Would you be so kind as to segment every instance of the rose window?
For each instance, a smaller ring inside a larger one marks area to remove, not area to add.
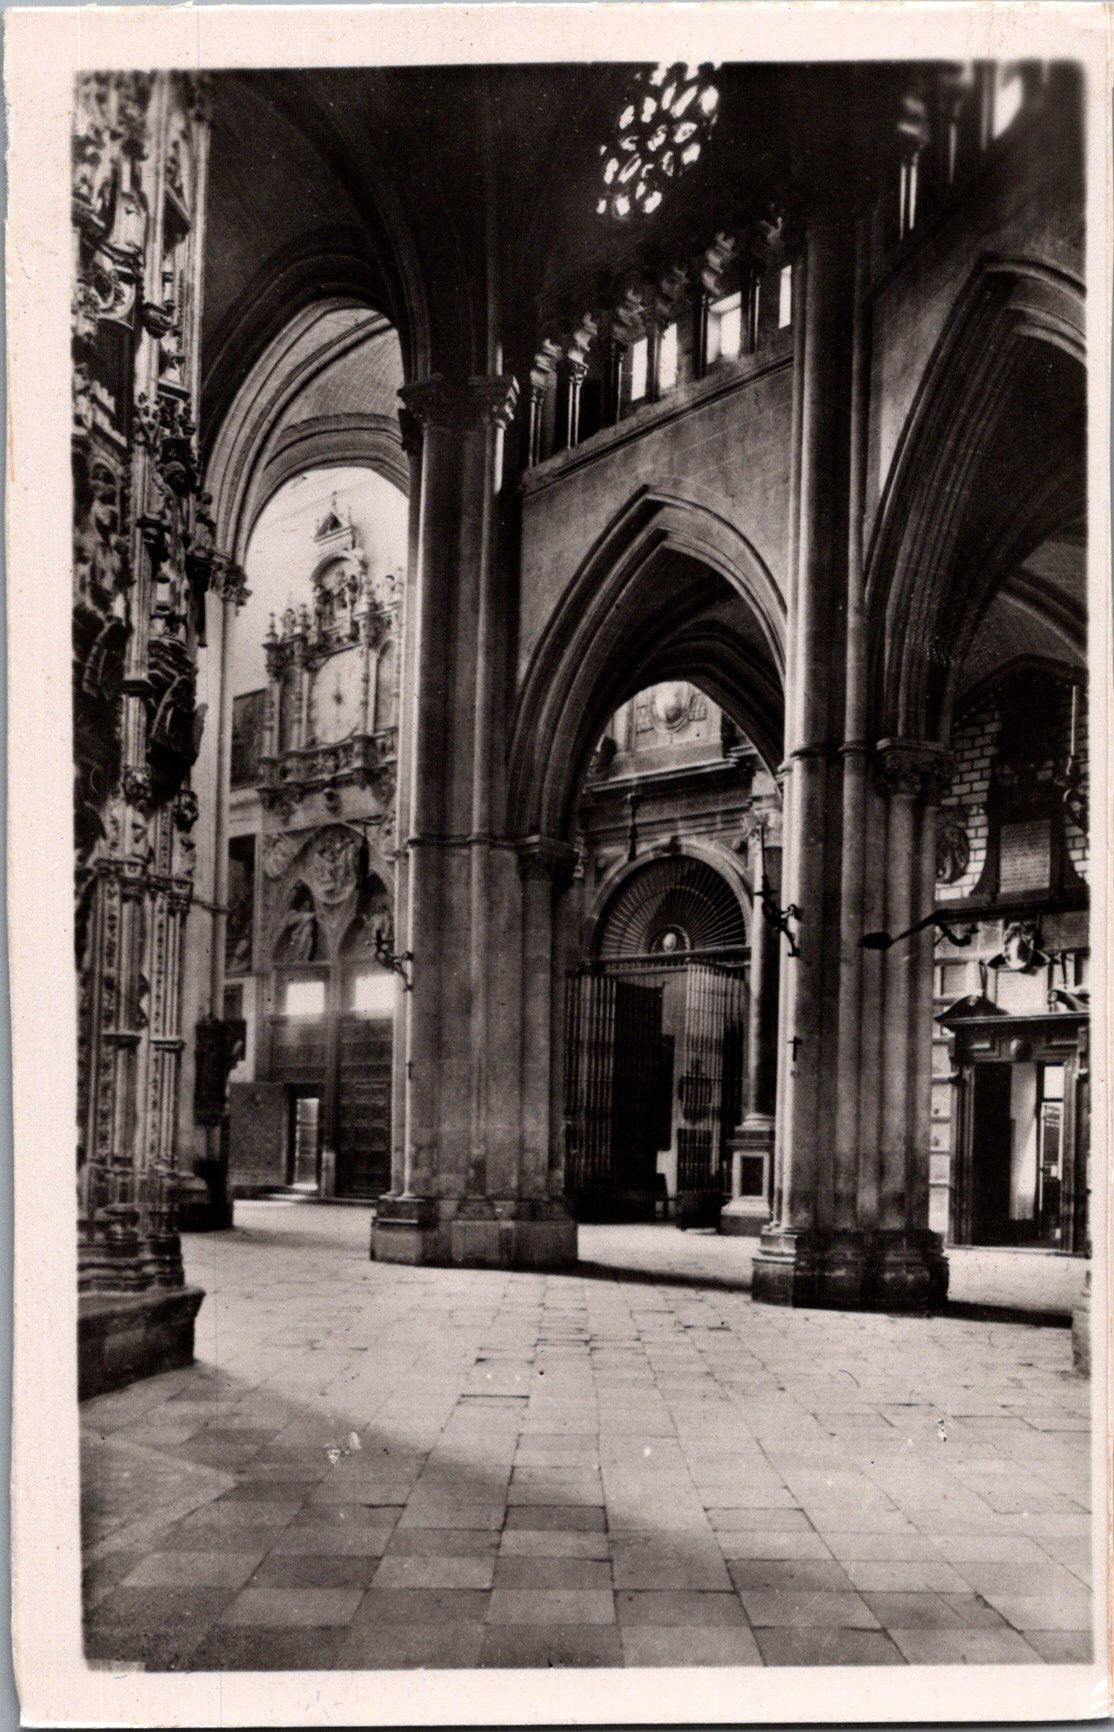
[[[650,215],[659,207],[670,185],[698,162],[718,115],[719,93],[712,76],[714,69],[709,63],[693,68],[681,62],[670,66],[662,65],[635,74],[619,116],[613,140],[599,147],[602,161],[600,194],[597,201],[597,214],[623,219],[634,213]]]

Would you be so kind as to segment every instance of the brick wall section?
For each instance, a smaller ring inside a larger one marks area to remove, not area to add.
[[[952,747],[955,760],[955,772],[949,793],[942,803],[942,811],[964,814],[971,845],[970,863],[964,876],[954,884],[937,885],[937,897],[941,904],[969,896],[975,888],[985,861],[987,841],[986,801],[991,768],[1001,727],[997,701],[992,695],[960,719],[953,730]],[[1066,761],[1070,737],[1070,694],[1064,687],[1054,725],[1055,760],[1037,771],[1037,781],[1047,782]],[[1087,835],[1069,821],[1064,834],[1070,859],[1081,878],[1088,880],[1089,846]],[[1085,694],[1080,693],[1077,727],[1077,749],[1087,789],[1088,755],[1087,705]]]

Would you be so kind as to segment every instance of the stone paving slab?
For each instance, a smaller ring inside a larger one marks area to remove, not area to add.
[[[194,1365],[84,1404],[85,1643],[89,1663],[209,1670],[432,1667],[1071,1664],[1090,1658],[1088,1385],[1072,1377],[1066,1329],[954,1317],[922,1319],[755,1308],[744,1286],[710,1284],[739,1255],[738,1243],[659,1228],[583,1229],[582,1245],[595,1266],[567,1275],[401,1268],[370,1263],[364,1211],[239,1203],[235,1231],[185,1241],[188,1276],[206,1288]],[[982,1268],[990,1305],[1012,1280],[1039,1310],[1040,1258]],[[1060,1259],[1058,1292],[1078,1268]]]

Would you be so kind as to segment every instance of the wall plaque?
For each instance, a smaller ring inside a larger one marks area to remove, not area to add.
[[[1006,895],[1049,890],[1051,873],[1051,819],[1041,818],[1001,824],[1000,834],[999,894]]]

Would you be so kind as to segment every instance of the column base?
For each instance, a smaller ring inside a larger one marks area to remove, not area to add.
[[[119,1387],[138,1379],[190,1364],[194,1358],[194,1323],[204,1295],[200,1288],[185,1286],[174,1288],[154,1288],[138,1294],[117,1294],[99,1291],[79,1295],[78,1326],[78,1396],[81,1401]]]
[[[549,1199],[433,1199],[402,1196],[381,1197],[372,1231],[371,1258],[376,1261],[445,1266],[529,1269],[560,1269],[577,1264],[577,1225],[562,1203]]]
[[[844,1309],[921,1312],[939,1308],[946,1299],[949,1271],[940,1236],[922,1228],[903,1232],[871,1231],[795,1230],[774,1225],[765,1229],[753,1263],[752,1298],[761,1303]]]
[[[447,1256],[438,1256],[438,1224],[434,1200],[403,1194],[381,1196],[378,1200],[372,1227],[370,1254],[372,1260],[413,1265],[421,1265],[447,1261]]]

